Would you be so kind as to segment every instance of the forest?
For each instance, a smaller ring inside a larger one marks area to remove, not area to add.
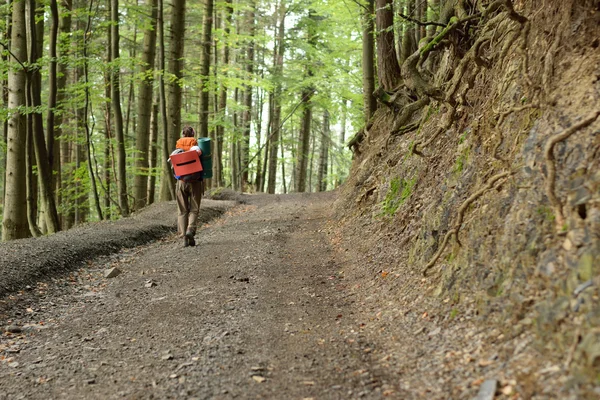
[[[363,124],[361,62],[361,15],[364,5],[350,1],[177,1],[165,3],[159,1],[8,1],[0,7],[0,26],[2,101],[0,116],[3,128],[0,149],[2,239],[7,240],[50,233],[89,221],[120,218],[155,201],[173,200],[174,180],[166,160],[185,125],[194,127],[199,137],[212,138],[213,178],[206,181],[208,188],[228,187],[240,191],[278,193],[328,190],[340,185],[348,171],[351,154],[345,146],[350,131]]]

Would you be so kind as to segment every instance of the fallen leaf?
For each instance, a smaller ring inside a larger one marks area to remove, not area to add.
[[[381,273],[381,277],[384,278],[386,278],[388,276],[389,272],[387,271],[382,271]]]

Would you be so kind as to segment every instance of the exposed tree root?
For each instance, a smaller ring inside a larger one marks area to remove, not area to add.
[[[492,153],[493,158],[499,161],[506,161],[498,155],[498,150],[502,145],[504,141],[504,136],[499,128],[502,124],[507,116],[515,112],[519,112],[528,109],[535,108],[539,108],[539,106],[536,102],[519,107],[514,107],[508,110],[501,113],[495,125],[495,129],[500,138],[498,142],[494,147]]]
[[[448,110],[443,117],[445,121],[442,126],[438,128],[434,134],[425,142],[417,141],[413,147],[412,152],[417,155],[423,156],[422,149],[427,147],[443,132],[447,131],[451,127],[454,122],[455,117],[456,113],[456,107],[450,106]]]
[[[450,237],[454,236],[455,240],[460,244],[458,240],[458,234],[461,228],[465,213],[467,209],[471,204],[482,196],[486,192],[495,186],[496,182],[511,175],[514,172],[502,172],[491,177],[482,188],[477,191],[466,200],[462,204],[459,208],[455,223],[453,228],[447,232],[438,250],[431,260],[427,263],[421,273],[425,276],[428,270],[433,267],[445,249]]]
[[[423,108],[430,103],[429,97],[424,97],[404,107],[401,112],[399,116],[395,119],[391,134],[394,135],[402,131],[405,126],[411,119],[415,112],[419,111]]]
[[[555,159],[553,151],[556,144],[566,139],[576,132],[590,125],[596,121],[600,115],[600,110],[597,110],[583,120],[560,133],[551,137],[546,144],[544,150],[544,154],[546,161],[547,174],[546,191],[548,197],[555,212],[556,229],[560,231],[563,227],[565,222],[562,205],[555,192],[556,168],[555,163]]]

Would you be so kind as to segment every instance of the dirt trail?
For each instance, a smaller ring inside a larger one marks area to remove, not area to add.
[[[150,398],[294,398],[344,399],[349,398],[378,398],[395,393],[390,379],[369,362],[374,346],[345,322],[353,312],[352,295],[347,292],[326,229],[335,193],[277,196],[249,196],[248,204],[240,205],[198,231],[196,248],[183,248],[183,243],[173,235],[164,240],[96,260],[68,278],[37,286],[7,298],[0,309],[0,323],[14,332],[4,334],[0,342],[0,398],[59,398],[63,399]],[[112,280],[103,278],[104,270],[116,265],[123,273]]]

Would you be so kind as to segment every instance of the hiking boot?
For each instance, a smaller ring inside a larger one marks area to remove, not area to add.
[[[188,247],[190,245],[188,236],[186,235],[183,236],[184,242],[184,247]]]
[[[190,232],[187,232],[185,235],[187,245],[192,246],[192,247],[196,245],[195,244],[194,234]]]

